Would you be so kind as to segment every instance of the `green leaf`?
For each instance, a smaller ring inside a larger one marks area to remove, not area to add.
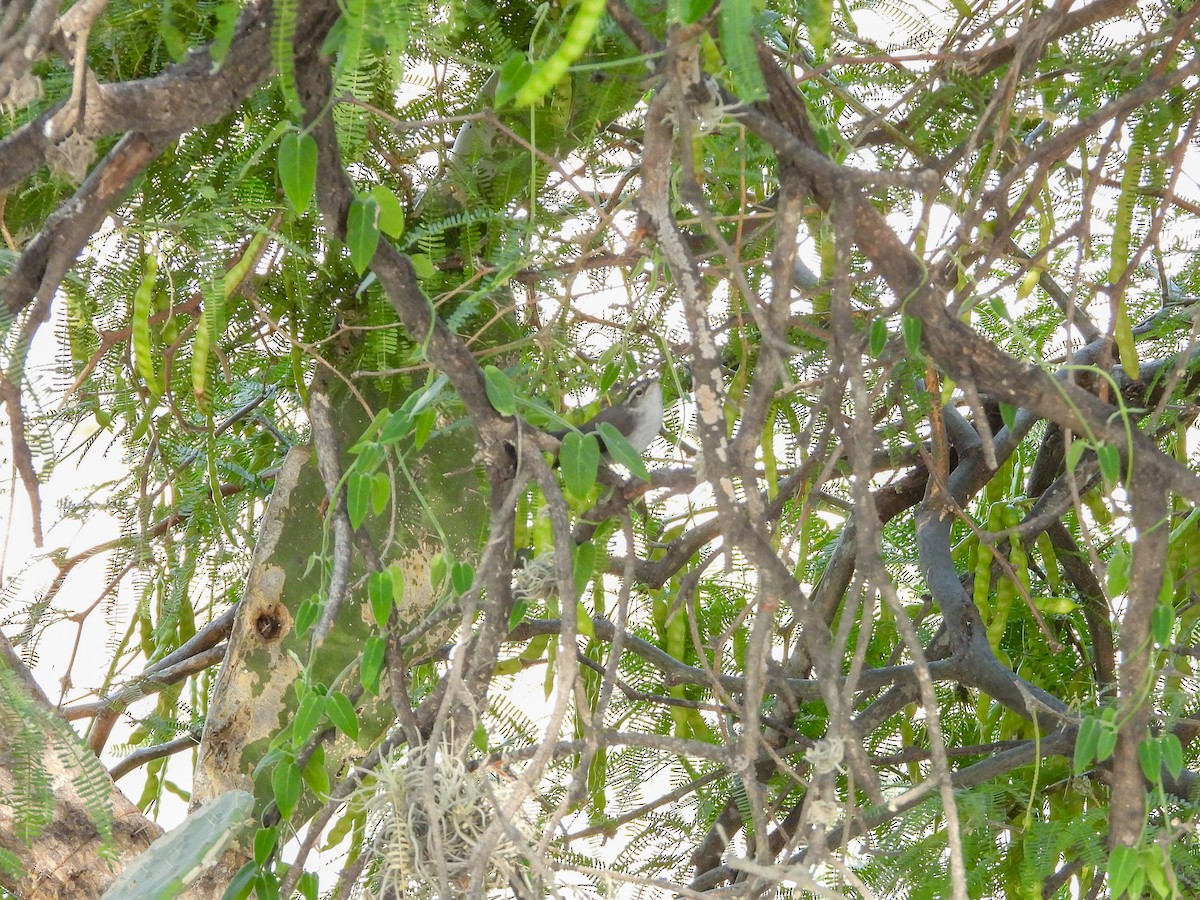
[[[525,55],[519,52],[514,52],[499,69],[495,94],[495,106],[498,110],[508,103],[517,93],[528,79],[532,71],[532,67]]]
[[[320,600],[314,596],[303,600],[297,611],[295,623],[296,632],[298,636],[303,636],[318,619],[320,610]]]
[[[329,797],[331,786],[328,772],[325,763],[324,745],[317,745],[305,764],[302,775],[305,784],[323,801]]]
[[[249,861],[242,867],[230,882],[223,895],[221,900],[246,900],[250,895],[253,889],[253,885],[258,869],[254,861]]]
[[[1172,732],[1166,732],[1159,738],[1163,762],[1171,776],[1177,778],[1183,770],[1184,762],[1183,748],[1177,735]]]
[[[573,580],[576,596],[580,596],[595,574],[598,554],[595,542],[590,540],[577,545],[573,554]]]
[[[472,736],[472,743],[478,752],[483,753],[488,753],[489,741],[487,730],[481,722],[474,730]]]
[[[285,759],[288,756],[282,748],[278,747],[266,751],[257,762],[253,771],[253,777],[257,778],[265,772],[271,769]]]
[[[256,832],[254,840],[254,860],[261,867],[266,865],[276,845],[278,838],[278,828],[272,827],[270,828],[259,828]]]
[[[1111,757],[1116,745],[1118,734],[1115,724],[1110,723],[1102,727],[1097,743],[1096,754],[1096,762],[1101,763]]]
[[[516,412],[516,401],[512,386],[506,374],[494,365],[486,365],[483,370],[485,381],[485,387],[488,398],[494,408],[503,416],[513,416]]]
[[[366,475],[372,474],[381,467],[386,458],[386,452],[382,444],[374,441],[367,441],[356,444],[355,451],[358,458],[355,462],[354,468],[358,473]]]
[[[329,697],[326,709],[327,715],[332,723],[352,740],[357,740],[359,733],[359,723],[356,712],[350,700],[342,692],[335,692]]]
[[[271,871],[260,871],[257,876],[255,881],[255,885],[257,900],[279,900],[279,886],[278,881]]]
[[[390,569],[383,572],[372,572],[368,578],[368,597],[374,620],[377,626],[382,627],[387,623],[392,609],[393,595]]]
[[[431,434],[436,421],[436,411],[432,407],[424,410],[416,416],[415,421],[414,436],[413,440],[415,449],[420,450],[428,440]]]
[[[1142,898],[1144,884],[1147,879],[1146,870],[1144,867],[1140,866],[1133,872],[1126,890],[1127,895],[1131,898]]]
[[[570,431],[564,436],[560,452],[560,467],[563,473],[565,486],[573,496],[582,499],[591,491],[595,484],[600,462],[600,451],[597,439],[591,434],[585,435],[575,431]]]
[[[370,195],[375,201],[378,208],[378,227],[382,233],[394,239],[403,235],[405,228],[405,217],[403,207],[393,191],[384,185],[376,185],[371,190]]]
[[[378,440],[379,444],[385,445],[396,442],[405,436],[412,430],[413,420],[410,412],[404,408],[390,414],[380,430]]]
[[[336,57],[344,45],[346,40],[349,25],[347,16],[339,16],[330,29],[322,45],[321,56]]]
[[[1175,585],[1174,574],[1169,567],[1164,570],[1158,596],[1158,603],[1174,608]]]
[[[590,615],[586,607],[581,600],[576,601],[576,613],[577,629],[579,634],[590,639],[595,638],[595,627]]]
[[[878,358],[882,353],[885,348],[889,334],[886,320],[881,316],[872,320],[869,338],[869,347],[870,355],[874,358]]]
[[[376,439],[382,428],[385,422],[392,414],[390,410],[385,408],[379,410],[358,440],[350,447],[350,452],[356,454],[360,452],[363,446],[372,442]]]
[[[644,481],[649,481],[649,473],[641,456],[618,429],[609,422],[601,422],[598,429],[599,435],[609,456],[629,470],[632,475]]]
[[[405,591],[405,577],[403,569],[397,563],[389,567],[393,605],[399,607],[403,602]]]
[[[1155,738],[1149,737],[1139,742],[1137,749],[1137,754],[1143,773],[1147,780],[1153,784],[1157,784],[1161,779],[1162,756],[1160,744]]]
[[[508,621],[508,629],[510,632],[518,626],[524,619],[531,605],[528,599],[522,598],[516,600],[510,613]]]
[[[352,527],[356,530],[362,525],[369,511],[371,503],[372,480],[370,476],[357,471],[351,471],[347,478],[347,510]]]
[[[302,775],[294,760],[290,757],[286,757],[277,764],[272,771],[271,780],[273,796],[282,818],[287,819],[294,811],[302,789]]]
[[[319,882],[317,874],[312,872],[305,872],[298,881],[297,885],[297,889],[306,900],[318,900],[319,894]]]
[[[902,332],[906,347],[910,354],[915,355],[919,354],[923,323],[919,318],[906,314],[902,316]]]
[[[371,477],[371,510],[375,516],[379,516],[386,508],[391,495],[391,481],[386,473],[379,472]]]
[[[1073,761],[1073,773],[1080,776],[1088,769],[1095,758],[1098,742],[1102,728],[1100,721],[1094,716],[1089,715],[1083,718],[1079,727],[1075,743]]]
[[[174,62],[182,62],[186,56],[187,48],[187,38],[179,28],[170,20],[164,19],[160,21],[158,31],[160,36],[163,40],[163,45]]]
[[[428,254],[419,253],[417,254],[411,254],[409,258],[415,273],[419,279],[423,281],[431,278],[435,275],[436,271],[433,261]]]
[[[364,644],[361,665],[360,678],[364,689],[373,694],[378,694],[379,689],[380,675],[384,664],[386,645],[383,637],[377,634],[371,634]]]
[[[1096,452],[1099,467],[1106,484],[1114,485],[1119,481],[1121,466],[1119,451],[1112,445],[1106,444],[1097,447]]]
[[[465,595],[471,588],[474,582],[475,574],[472,564],[464,562],[459,562],[454,564],[451,570],[451,584],[457,594],[461,595]]]
[[[1164,870],[1164,863],[1163,854],[1154,848],[1143,848],[1141,855],[1143,865],[1141,869],[1154,892],[1161,898],[1175,898],[1180,895],[1173,890],[1167,879]]]
[[[621,365],[618,361],[614,360],[604,366],[598,386],[598,390],[602,394],[606,393],[610,390],[620,377],[622,370]]]
[[[1120,898],[1126,891],[1129,886],[1134,875],[1140,868],[1139,854],[1135,848],[1122,845],[1118,845],[1112,849],[1108,862],[1108,872],[1111,894],[1113,898]]]
[[[1113,596],[1124,594],[1128,588],[1131,562],[1131,557],[1127,551],[1118,549],[1108,562],[1106,584],[1109,594]]]
[[[1011,433],[1015,429],[1018,409],[1014,406],[1001,401],[999,408],[1002,421]]]
[[[280,182],[291,207],[299,214],[303,214],[308,208],[314,195],[318,156],[318,149],[315,139],[309,134],[292,131],[284,135],[280,144],[277,161]]]
[[[449,574],[450,563],[444,553],[436,553],[430,561],[430,585],[436,590],[440,590],[444,584]]]
[[[312,690],[300,702],[292,724],[292,742],[294,747],[300,747],[310,739],[324,714],[325,697]]]
[[[1083,441],[1076,439],[1071,442],[1066,454],[1065,461],[1067,470],[1073,473],[1088,445]]]
[[[1170,643],[1175,617],[1175,611],[1173,605],[1159,602],[1154,608],[1151,615],[1151,634],[1154,641],[1159,647],[1165,647]]]
[[[367,270],[378,246],[380,235],[378,220],[379,208],[374,198],[368,195],[358,195],[352,202],[347,216],[346,231],[346,243],[350,253],[350,260],[355,270],[360,276]]]
[[[712,7],[714,0],[681,0],[680,7],[680,15],[681,19],[684,24],[693,24],[699,21]]]

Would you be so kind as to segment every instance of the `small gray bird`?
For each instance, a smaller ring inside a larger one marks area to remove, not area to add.
[[[602,410],[576,429],[585,434],[597,432],[601,424],[607,422],[616,428],[629,442],[639,454],[648,448],[661,429],[663,421],[663,397],[658,375],[634,383],[628,391],[624,400]],[[567,434],[568,430],[549,432],[560,440]],[[601,449],[605,449],[600,439]]]

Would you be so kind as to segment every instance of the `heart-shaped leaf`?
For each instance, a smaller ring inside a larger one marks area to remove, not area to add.
[[[315,140],[311,135],[293,131],[283,135],[278,152],[277,162],[280,181],[288,201],[297,214],[303,214],[311,202],[314,193],[318,155],[318,148]]]
[[[384,185],[376,185],[370,192],[371,197],[375,200],[378,206],[378,227],[383,233],[392,238],[398,238],[404,233],[405,223],[404,210],[395,194]]]
[[[492,405],[501,415],[508,416],[514,415],[516,411],[516,404],[515,395],[510,381],[503,371],[493,365],[488,365],[483,368],[486,393]]]
[[[595,484],[600,462],[600,452],[599,445],[594,435],[571,431],[564,436],[560,453],[560,464],[567,490],[574,496],[582,499],[589,493]]]
[[[346,243],[350,253],[351,263],[360,276],[366,271],[378,245],[380,234],[378,221],[379,207],[375,199],[368,195],[359,195],[352,201],[347,217],[347,232]]]

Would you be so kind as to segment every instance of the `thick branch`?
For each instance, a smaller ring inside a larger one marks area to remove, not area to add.
[[[272,59],[269,43],[272,4],[267,0],[257,0],[243,13],[229,51],[219,68],[215,68],[209,48],[197,51],[181,64],[170,66],[154,77],[104,85],[89,92],[85,119],[78,130],[92,139],[123,132],[160,133],[174,136],[215,121],[230,112],[271,73]],[[12,187],[32,174],[42,165],[51,134],[56,133],[56,117],[65,112],[73,117],[72,100],[67,98],[0,141],[0,190]],[[314,25],[309,9],[302,9],[297,29],[298,35]]]
[[[947,306],[944,287],[932,283],[924,262],[903,243],[876,208],[854,185],[857,178],[819,153],[814,145],[759,114],[742,115],[743,121],[774,146],[781,157],[794,159],[808,173],[814,198],[825,208],[829,208],[840,192],[853,207],[854,239],[908,313],[922,319],[922,346],[945,373],[964,385],[986,385],[993,398],[1029,410],[1082,436],[1115,446],[1126,461],[1133,454],[1152,477],[1173,491],[1200,504],[1200,477],[1162,452],[1151,439],[1130,425],[1122,411],[1104,402],[1077,385],[1056,378],[1042,368],[1013,358],[957,318]],[[776,107],[785,106],[784,121],[807,115],[802,100],[768,51],[760,46],[759,59]]]

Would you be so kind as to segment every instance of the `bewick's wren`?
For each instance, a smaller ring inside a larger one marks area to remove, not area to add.
[[[609,423],[622,434],[639,454],[646,450],[660,431],[663,421],[663,405],[662,392],[658,377],[654,376],[640,381],[630,387],[624,400],[602,410],[576,429],[585,434],[597,432],[602,423]],[[560,440],[567,434],[567,430],[549,432]],[[597,434],[602,449],[604,449],[603,439]]]

